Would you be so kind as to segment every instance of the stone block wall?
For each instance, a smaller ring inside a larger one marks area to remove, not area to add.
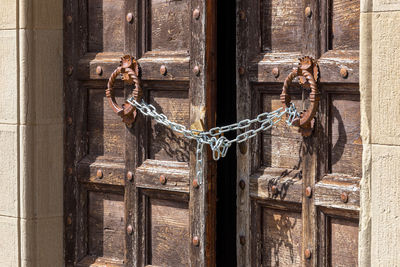
[[[63,0],[0,0],[0,167],[0,266],[63,266],[63,119],[62,40],[63,36],[62,11]]]
[[[400,260],[400,190],[400,124],[398,119],[400,114],[400,2],[396,0],[361,0],[361,6],[360,83],[363,145],[364,149],[363,156],[363,175],[361,187],[361,205],[359,251],[359,260],[360,266],[400,266]]]

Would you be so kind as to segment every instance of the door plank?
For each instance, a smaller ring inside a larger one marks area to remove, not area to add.
[[[250,197],[253,199],[267,199],[284,200],[290,202],[301,203],[302,187],[301,172],[298,170],[290,170],[282,168],[262,168],[250,176]],[[276,191],[272,190],[274,185],[276,187]]]
[[[176,162],[153,160],[148,159],[138,168],[136,169],[136,173],[135,177],[136,181],[136,186],[143,188],[163,190],[181,192],[189,193],[189,167],[187,163],[180,162]],[[165,179],[165,183],[160,183],[160,176],[163,175]]]
[[[190,125],[192,125],[197,121],[202,120],[207,130],[215,127],[216,101],[216,43],[216,0],[210,0],[202,1],[200,0],[191,0],[191,11],[199,10],[201,19],[198,20],[192,17],[192,32],[190,48],[191,59],[190,64],[191,71],[197,65],[200,69],[200,73],[198,76],[194,75],[190,75],[191,100],[190,111]],[[190,227],[190,236],[191,240],[197,236],[199,240],[199,245],[191,245],[190,257],[192,266],[215,266],[216,257],[215,252],[216,204],[216,163],[212,160],[210,151],[204,148],[203,159],[204,165],[203,184],[196,188],[190,185],[190,201],[189,205],[191,226]],[[194,167],[196,164],[196,157],[195,153],[196,145],[193,141],[190,153],[190,166],[194,166],[190,169],[191,185],[196,177],[196,172]],[[200,22],[205,20],[205,25]]]

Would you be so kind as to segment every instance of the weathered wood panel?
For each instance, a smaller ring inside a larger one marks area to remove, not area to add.
[[[318,218],[318,210],[325,209],[334,217],[340,216],[346,220],[358,218],[359,204],[359,182],[362,148],[360,140],[358,83],[359,77],[359,58],[358,54],[359,30],[359,1],[341,0],[304,1],[268,0],[248,0],[237,2],[237,68],[246,70],[237,76],[237,118],[251,118],[263,111],[270,111],[281,105],[279,98],[283,82],[293,67],[297,67],[297,57],[311,56],[318,60],[321,98],[313,132],[310,137],[303,137],[296,132],[296,128],[289,129],[282,123],[268,132],[263,133],[262,138],[248,142],[248,151],[238,150],[238,185],[242,181],[242,187],[238,188],[237,214],[238,230],[237,248],[239,266],[249,266],[250,251],[252,266],[270,266],[277,263],[265,262],[266,256],[259,252],[261,247],[273,246],[276,242],[268,239],[260,246],[258,233],[253,230],[258,229],[260,220],[252,216],[250,225],[247,214],[250,209],[249,200],[262,202],[277,209],[301,202],[301,214],[298,218],[301,222],[300,244],[298,262],[286,262],[290,266],[328,266],[332,263],[329,248],[329,217]],[[304,101],[300,100],[302,92],[294,82],[289,93],[294,98],[298,112],[308,107],[308,94],[304,93]],[[286,251],[274,255],[278,259],[288,259]],[[251,245],[243,241],[243,236],[247,242],[249,233],[251,237]],[[252,212],[256,209],[253,204],[251,208]],[[357,250],[356,246],[348,249]],[[249,188],[243,186],[247,186],[249,176]]]
[[[283,52],[289,52],[300,51],[302,46],[303,32],[303,21],[302,16],[303,12],[303,2],[300,0],[290,1],[292,0],[263,0],[261,3],[261,17],[262,39],[262,47],[264,51]]]
[[[301,266],[301,259],[302,251],[301,253],[302,241],[302,223],[301,214],[296,212],[275,210],[274,209],[264,208],[262,215],[262,228],[263,266]]]
[[[149,0],[150,9],[149,16],[151,18],[151,22],[149,35],[151,36],[151,43],[150,50],[165,50],[169,51],[184,50],[188,50],[190,38],[190,17],[191,12],[189,10],[190,0]]]
[[[105,80],[109,78],[115,69],[119,66],[121,58],[124,54],[121,50],[118,52],[109,52],[95,53],[93,52],[87,53],[79,60],[77,74],[79,80],[87,81],[88,80],[103,80],[105,85]],[[115,84],[115,89],[121,88],[123,87],[121,79],[118,77]],[[98,67],[101,67],[102,71],[101,73],[96,72]],[[104,90],[104,86],[102,86],[101,90]]]
[[[189,250],[190,246],[189,229],[189,216],[188,203],[169,200],[164,200],[150,198],[149,213],[149,237],[148,235],[149,248],[148,255],[150,264],[157,266],[188,266],[189,262]]]
[[[89,255],[95,255],[99,257],[124,260],[124,240],[125,234],[124,207],[123,196],[120,195],[102,192],[98,192],[90,191],[88,195],[88,251]]]
[[[65,160],[67,185],[65,191],[65,229],[66,265],[71,266],[140,266],[151,264],[163,266],[196,265],[212,266],[215,262],[215,169],[214,162],[204,165],[207,184],[195,189],[189,186],[189,172],[194,173],[194,164],[188,164],[190,149],[186,139],[179,135],[171,136],[166,127],[157,125],[140,114],[132,128],[127,128],[110,108],[104,95],[107,79],[119,64],[119,57],[126,53],[136,56],[140,63],[145,99],[174,121],[188,126],[199,118],[194,112],[189,116],[190,105],[194,111],[201,105],[207,106],[207,118],[202,117],[208,128],[214,126],[215,119],[216,51],[215,1],[191,0],[115,0],[65,0],[65,55],[66,131]],[[114,87],[118,104],[130,93],[131,88],[118,79]],[[195,20],[192,16],[192,6],[201,10],[201,19]],[[191,245],[190,239],[197,234],[200,240],[199,248]],[[201,71],[199,76],[192,73],[190,64],[198,64]],[[166,184],[160,183],[159,174],[166,175]],[[160,65],[168,66],[165,75],[160,73]],[[182,257],[178,259],[171,252],[171,247]],[[130,23],[125,16],[131,12],[133,19]],[[184,221],[185,228],[175,226]],[[189,215],[189,193],[192,204]],[[108,205],[108,210],[102,210],[102,205]],[[124,221],[114,221],[122,216]],[[118,242],[113,246],[106,242]],[[191,215],[193,223],[188,222]]]
[[[360,133],[360,110],[359,95],[332,95],[331,98],[329,118],[331,123],[331,161],[330,165],[332,173],[343,173],[356,176],[361,177],[362,167],[362,143]]]
[[[107,98],[105,97],[104,90],[94,89],[89,89],[88,112],[88,124],[89,154],[95,156],[107,156],[123,158],[125,146],[124,137],[125,126],[121,124],[121,120],[116,115],[109,106]],[[116,99],[119,103],[123,103],[124,99],[122,90],[115,90]]]
[[[330,245],[330,266],[341,267],[346,267],[350,266],[354,267],[358,266],[358,222],[339,218],[330,218],[330,238],[331,236]]]
[[[88,0],[88,52],[115,52],[124,50],[125,32],[125,0]]]
[[[78,164],[77,171],[78,181],[83,182],[89,182],[97,184],[101,184],[118,185],[122,186],[125,185],[125,167],[124,160],[121,158],[94,157],[89,156],[81,160]]]
[[[288,169],[280,168],[263,168],[251,175],[250,180],[249,189],[250,195],[253,199],[268,200],[276,199],[277,200],[285,200],[285,201],[301,203],[302,189],[301,171],[297,170]]]
[[[359,50],[359,23],[360,5],[360,1],[350,0],[329,0],[331,11],[330,17],[331,25],[330,46],[332,50]]]
[[[322,84],[324,84],[324,88],[329,83],[336,84],[340,83],[346,86],[353,84],[357,84],[359,80],[359,60],[358,51],[345,51],[341,50],[339,51],[331,50],[331,51],[324,53],[322,57],[319,59],[320,73],[320,81],[321,83],[320,88],[322,88]],[[345,77],[341,76],[340,71],[343,68],[347,70],[347,76]],[[350,87],[345,88],[351,90],[345,90],[346,94],[353,90]]]
[[[136,169],[135,178],[137,187],[152,189],[164,190],[171,191],[184,192],[189,193],[189,167],[187,163],[166,161],[152,160],[148,159],[140,167]],[[160,183],[160,176],[163,175],[165,179],[165,183]]]
[[[187,52],[183,52],[157,51],[150,51],[145,54],[139,61],[140,65],[142,69],[142,79],[147,81],[151,80],[158,81],[156,80],[169,81],[188,81],[190,72],[189,65],[189,57]],[[166,72],[164,75],[160,73],[160,68],[163,64],[166,68]],[[178,86],[175,83],[174,86]]]
[[[315,186],[315,194],[314,192],[315,203],[317,206],[321,206],[329,208],[333,208],[345,210],[352,210],[357,211],[359,210],[360,200],[359,189],[360,191],[359,183],[359,179],[346,175],[331,174],[331,175],[324,176],[322,180],[318,182]],[[342,194],[346,194],[346,199],[342,200]]]
[[[300,169],[301,141],[302,141],[301,136],[294,127],[288,127],[285,121],[286,117],[283,117],[282,120],[271,129],[266,131],[262,135],[262,161],[264,166],[273,167],[277,167],[293,169]],[[266,94],[262,94],[262,110],[259,112],[271,112],[283,106],[279,98],[279,94],[274,95]],[[292,97],[294,105],[301,106],[301,97],[295,95]]]
[[[151,122],[149,148],[149,159],[166,160],[185,162],[189,161],[189,149],[190,142],[184,136],[173,131],[163,125],[156,123],[153,119]],[[149,103],[156,107],[157,111],[166,115],[171,121],[184,125],[189,129],[189,106],[188,91],[167,91],[151,90],[150,95]]]

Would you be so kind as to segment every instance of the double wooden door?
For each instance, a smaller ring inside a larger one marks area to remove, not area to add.
[[[217,246],[224,246],[224,240],[217,240],[217,225],[232,223],[217,215],[217,179],[221,179],[208,147],[204,147],[203,184],[196,183],[196,143],[139,114],[131,127],[125,125],[110,107],[104,92],[110,75],[119,66],[121,55],[130,54],[139,60],[145,102],[153,105],[170,119],[187,127],[210,129],[216,125],[219,101],[218,70],[225,64],[234,64],[236,71],[230,78],[236,81],[237,119],[253,118],[259,113],[280,107],[279,96],[284,79],[297,62],[297,58],[306,55],[317,58],[320,69],[319,87],[322,95],[313,133],[310,137],[303,137],[293,129],[282,124],[231,151],[237,157],[237,176],[229,179],[236,188],[236,233],[236,249],[231,252],[238,266],[354,266],[357,262],[357,242],[359,198],[358,184],[361,173],[361,145],[359,135],[358,54],[358,32],[359,2],[355,0],[292,1],[280,0],[249,0],[225,3],[214,0],[64,0],[64,32],[65,150],[64,200],[65,266],[215,266]],[[231,61],[222,62],[217,54],[228,53],[218,44],[223,28],[218,28],[217,18],[226,4],[236,10],[236,40]],[[132,87],[118,79],[114,86],[116,99],[120,104],[132,93]],[[295,84],[290,91],[297,106],[307,106],[307,93]],[[312,191],[308,197],[305,193],[306,189]],[[218,265],[225,266],[222,258]]]

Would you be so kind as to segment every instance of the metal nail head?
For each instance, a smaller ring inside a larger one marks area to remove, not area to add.
[[[167,74],[167,67],[164,65],[163,64],[160,68],[160,74],[164,76]]]
[[[193,18],[197,20],[198,20],[200,16],[200,12],[199,9],[195,9],[193,12]]]
[[[126,16],[126,20],[128,23],[132,23],[133,21],[133,15],[130,11]]]

